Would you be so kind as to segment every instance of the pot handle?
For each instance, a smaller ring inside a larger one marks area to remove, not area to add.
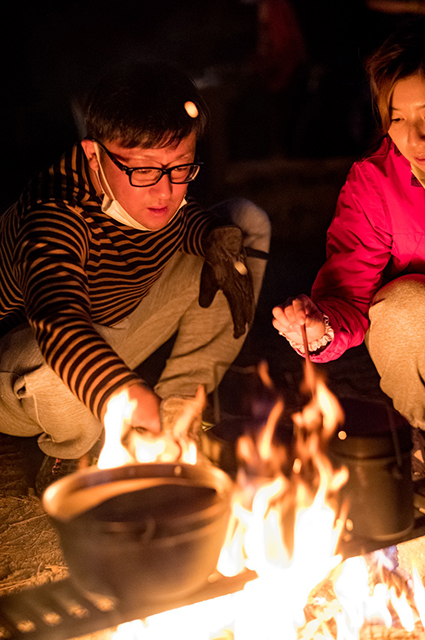
[[[391,433],[394,447],[397,464],[398,469],[402,469],[403,465],[403,459],[401,451],[400,444],[397,432],[394,421],[394,415],[388,406],[386,406]]]

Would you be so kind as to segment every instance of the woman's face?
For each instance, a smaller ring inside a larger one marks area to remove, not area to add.
[[[421,170],[425,172],[425,78],[420,75],[413,75],[397,82],[394,88],[390,105],[390,125],[388,133],[396,146],[406,159]]]

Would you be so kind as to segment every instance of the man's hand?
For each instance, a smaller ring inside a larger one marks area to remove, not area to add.
[[[161,400],[153,391],[143,384],[133,384],[127,389],[130,402],[136,403],[132,413],[131,422],[131,427],[141,427],[155,434],[159,433],[161,429],[159,412],[159,408]]]
[[[274,308],[272,312],[274,317],[273,322],[273,326],[281,333],[290,340],[298,344],[303,344],[301,326],[305,324],[307,337],[309,343],[321,338],[324,334],[326,329],[322,313],[308,296],[302,294],[297,297],[289,299],[285,303]]]
[[[229,304],[234,326],[234,337],[238,338],[245,333],[253,319],[255,310],[255,305],[252,278],[246,263],[246,257],[243,242],[242,232],[239,227],[232,225],[214,228],[204,241],[205,261],[201,276],[199,300],[200,306],[205,308],[210,306],[218,289],[222,290]]]

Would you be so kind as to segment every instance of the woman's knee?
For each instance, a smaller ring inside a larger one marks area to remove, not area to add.
[[[369,311],[369,315],[371,322],[371,327],[377,322],[386,324],[390,327],[398,329],[400,324],[406,328],[414,321],[416,324],[418,318],[423,319],[425,311],[425,276],[419,275],[415,275],[403,276],[394,280],[383,287],[375,294]]]
[[[425,301],[425,275],[419,274],[413,274],[399,277],[382,287],[375,295],[372,302],[372,306],[382,302],[389,304],[393,304],[395,302],[402,305],[410,304],[411,301],[418,298],[423,298]]]
[[[409,276],[396,279],[378,291],[369,310],[370,327],[365,340],[372,359],[380,375],[393,375],[392,371],[404,372],[405,376],[409,377],[408,371],[416,370],[419,362],[422,358],[422,345],[425,340],[425,325],[423,321],[425,314],[425,277],[413,277]]]

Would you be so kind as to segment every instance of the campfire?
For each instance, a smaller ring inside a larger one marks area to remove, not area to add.
[[[425,591],[415,566],[407,573],[398,567],[396,548],[344,559],[340,551],[341,542],[353,525],[349,518],[349,497],[340,498],[349,479],[349,471],[345,465],[334,466],[328,455],[329,443],[336,433],[344,439],[344,412],[340,404],[321,379],[310,370],[305,391],[309,398],[301,408],[291,414],[292,433],[290,443],[275,437],[285,408],[263,364],[259,368],[260,377],[274,403],[261,428],[241,436],[237,443],[238,468],[229,493],[230,510],[222,509],[227,527],[223,529],[217,566],[208,581],[213,584],[240,576],[243,589],[199,602],[184,606],[120,625],[111,636],[114,640],[162,639],[167,637],[204,640],[351,640],[367,638],[419,638],[425,635]],[[186,427],[191,421],[190,408],[172,431],[159,437],[129,429],[132,407],[124,393],[110,403],[105,420],[105,445],[99,460],[99,469],[74,473],[78,499],[72,494],[68,505],[58,489],[63,481],[51,486],[45,496],[46,509],[51,513],[53,504],[59,509],[65,528],[76,518],[89,514],[105,501],[121,500],[123,495],[139,490],[128,485],[141,480],[135,472],[123,484],[120,476],[101,484],[100,494],[87,500],[80,499],[93,488],[102,470],[145,469],[157,468],[162,483],[161,469],[172,468],[172,475],[166,482],[193,483],[193,477],[184,470],[192,467],[199,485],[198,469],[221,472],[204,458],[195,437]],[[197,411],[206,399],[200,389],[192,409]],[[227,495],[228,485],[224,481],[216,491],[220,498]],[[77,482],[80,473],[91,480],[82,486]],[[205,495],[200,500],[199,513],[212,506],[204,505]]]

